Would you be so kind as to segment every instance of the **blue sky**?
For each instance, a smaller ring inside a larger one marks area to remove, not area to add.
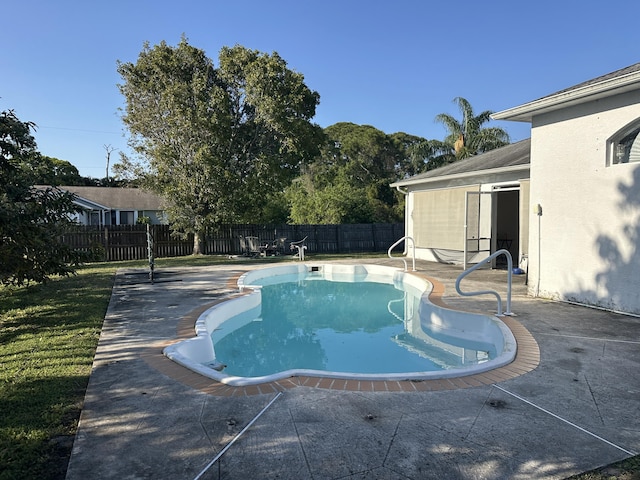
[[[452,100],[458,96],[468,99],[476,112],[505,110],[640,61],[640,30],[635,23],[640,13],[640,1],[551,0],[518,1],[362,0],[327,0],[308,2],[301,0],[189,1],[140,0],[80,1],[20,0],[2,6],[2,46],[0,50],[0,110],[13,109],[20,119],[38,124],[35,136],[40,153],[72,162],[84,176],[105,177],[106,160],[105,144],[127,153],[126,136],[117,110],[124,104],[116,85],[121,81],[116,69],[116,61],[135,62],[144,42],[177,44],[183,34],[217,63],[218,51],[224,46],[240,45],[266,53],[277,52],[292,69],[304,74],[306,84],[322,96],[313,121],[324,127],[343,121],[371,125],[387,133],[404,132],[432,139],[442,139],[445,131],[433,119],[443,112],[459,117]],[[514,141],[529,137],[529,125],[511,122],[491,122],[507,130]]]

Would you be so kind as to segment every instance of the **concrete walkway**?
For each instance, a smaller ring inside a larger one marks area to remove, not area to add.
[[[239,264],[159,270],[156,283],[149,285],[145,271],[123,271],[118,274],[98,347],[67,475],[67,480],[104,479],[444,479],[501,479],[562,478],[619,460],[640,452],[640,319],[587,308],[526,297],[523,275],[514,277],[513,311],[517,322],[527,328],[540,348],[538,368],[503,381],[459,388],[400,391],[357,391],[303,386],[294,378],[289,387],[256,394],[217,391],[218,384],[205,378],[195,386],[188,371],[182,379],[179,370],[165,370],[156,361],[163,346],[178,337],[180,325],[204,305],[234,293],[230,281],[249,268],[265,266],[257,259],[253,265]],[[496,311],[494,297],[460,298],[452,285],[461,268],[418,261],[418,272],[440,280],[445,286],[444,301],[453,307],[484,312]],[[504,293],[506,272],[485,270],[472,273],[462,284],[465,290],[485,289],[490,285]],[[360,263],[393,264],[387,259],[371,259]]]

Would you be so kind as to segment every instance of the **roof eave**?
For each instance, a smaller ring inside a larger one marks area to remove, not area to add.
[[[390,184],[390,187],[406,187],[414,185],[461,179],[486,175],[509,173],[520,171],[529,171],[530,167],[530,164],[524,164],[483,170],[479,170],[455,174],[432,177],[413,179],[409,179],[403,180]]]
[[[110,210],[110,208],[93,201],[86,199],[86,198],[75,195],[73,202],[83,208],[94,210]]]
[[[640,72],[633,72],[623,76],[605,80],[599,83],[585,86],[545,97],[519,106],[492,114],[491,118],[495,120],[506,120],[526,122],[531,122],[534,115],[538,115],[562,108],[572,105],[583,103],[614,94],[619,94],[628,91],[640,89]]]

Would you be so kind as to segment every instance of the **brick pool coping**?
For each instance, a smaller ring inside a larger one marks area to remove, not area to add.
[[[538,344],[528,330],[511,316],[499,317],[512,332],[517,342],[517,350],[515,360],[507,365],[485,372],[452,378],[416,380],[359,380],[304,376],[296,376],[281,380],[248,386],[230,386],[196,373],[174,362],[163,355],[163,349],[170,344],[193,337],[195,323],[201,314],[212,306],[234,297],[230,296],[220,300],[204,305],[193,310],[178,322],[176,338],[156,343],[144,348],[140,356],[147,364],[161,373],[181,383],[210,395],[219,396],[242,396],[274,393],[301,386],[346,391],[363,391],[406,392],[452,390],[493,384],[515,378],[533,370],[539,365],[540,355]],[[434,286],[428,298],[433,304],[451,309],[443,300],[444,286],[440,281],[419,273],[411,273],[427,280]],[[241,274],[230,280],[228,286],[233,289],[237,288],[237,280]]]

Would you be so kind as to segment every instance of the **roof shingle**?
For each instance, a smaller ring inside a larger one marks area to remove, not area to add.
[[[60,189],[76,194],[76,195],[114,210],[152,210],[156,211],[164,209],[164,202],[161,196],[148,191],[136,188],[101,187],[85,186],[61,186]]]

